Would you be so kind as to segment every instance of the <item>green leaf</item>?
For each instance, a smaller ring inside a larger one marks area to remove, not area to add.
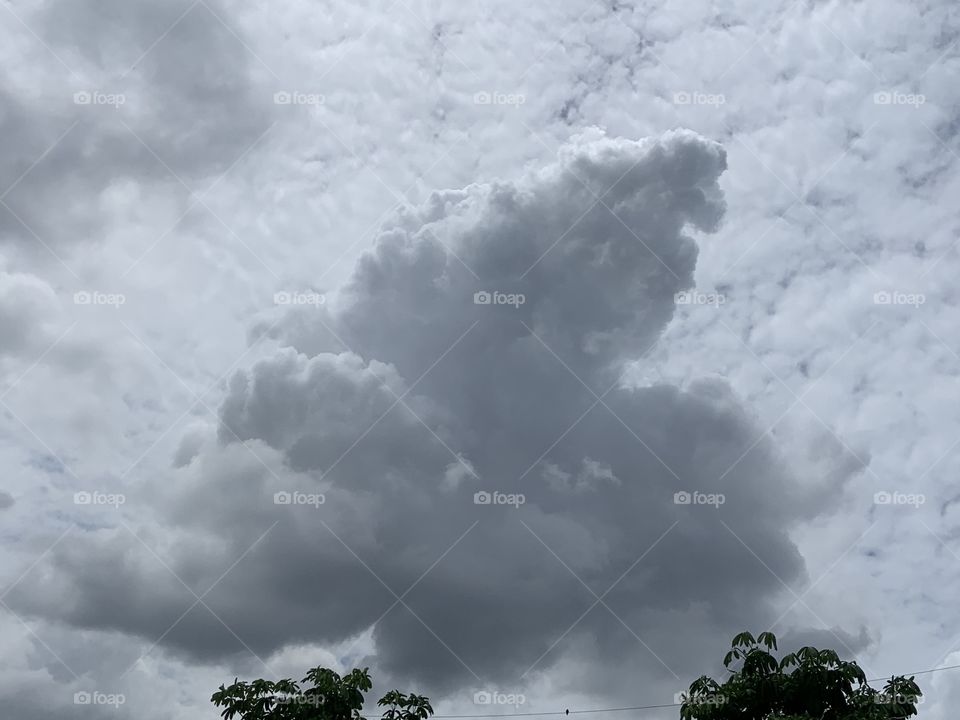
[[[772,632],[767,631],[761,633],[758,637],[758,643],[765,645],[769,649],[777,650],[777,643],[776,638]]]

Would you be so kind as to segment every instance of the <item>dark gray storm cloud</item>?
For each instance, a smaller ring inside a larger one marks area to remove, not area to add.
[[[142,524],[142,536],[187,585],[210,607],[194,606],[191,593],[125,531],[94,531],[54,550],[43,572],[27,578],[10,600],[17,610],[87,628],[118,630],[205,661],[251,650],[264,656],[292,642],[341,642],[374,627],[375,662],[389,674],[444,689],[485,681],[517,684],[587,646],[608,663],[632,665],[662,679],[704,669],[691,666],[695,635],[762,627],[785,583],[793,587],[804,578],[804,563],[788,533],[797,523],[827,510],[856,466],[839,456],[829,485],[795,476],[724,382],[703,381],[687,386],[624,387],[618,380],[627,363],[641,359],[673,316],[676,293],[691,288],[698,250],[689,230],[714,231],[725,210],[718,182],[727,162],[722,147],[693,133],[680,131],[637,142],[588,134],[564,147],[556,163],[519,179],[435,193],[425,205],[395,217],[358,263],[350,281],[322,307],[292,313],[274,334],[288,347],[233,377],[220,410],[220,428],[203,439],[192,430],[167,478],[148,478],[131,490],[126,509],[155,510],[155,521]],[[275,504],[275,492],[323,493],[323,504]],[[494,492],[525,497],[519,507],[481,502]],[[683,503],[696,492],[723,504]]]
[[[251,77],[251,56],[238,33],[220,20],[224,15],[218,2],[192,3],[186,0],[158,3],[141,0],[51,0],[29,8],[16,7],[17,16],[36,36],[28,46],[34,73],[0,74],[0,218],[0,238],[43,253],[42,247],[96,241],[104,218],[104,190],[128,182],[156,187],[163,183],[185,194],[179,178],[192,189],[198,179],[226,170],[269,126],[270,93],[258,91]]]

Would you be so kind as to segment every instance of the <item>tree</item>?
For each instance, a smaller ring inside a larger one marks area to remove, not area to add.
[[[353,670],[344,677],[327,668],[318,667],[309,671],[301,683],[311,683],[311,687],[302,690],[299,684],[289,679],[274,681],[259,679],[248,683],[236,681],[229,687],[220,686],[211,699],[214,705],[224,708],[220,716],[226,720],[238,717],[242,720],[364,720],[360,713],[365,699],[364,695],[372,686],[367,668]],[[378,705],[386,708],[382,714],[383,720],[425,720],[434,713],[427,697],[391,690],[378,701]]]
[[[843,662],[834,651],[807,647],[786,655],[778,662],[770,652],[777,649],[776,637],[770,632],[761,633],[756,639],[747,631],[736,636],[723,662],[731,676],[722,684],[704,675],[692,683],[681,707],[681,720],[892,720],[908,718],[916,714],[916,704],[922,694],[913,677],[892,677],[880,691],[870,687],[862,670],[855,662]],[[736,661],[740,661],[740,669],[731,669]]]

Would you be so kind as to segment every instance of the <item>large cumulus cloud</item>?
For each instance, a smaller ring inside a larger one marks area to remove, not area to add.
[[[374,661],[386,671],[439,689],[486,681],[518,684],[589,644],[600,657],[625,659],[663,679],[703,671],[691,666],[691,635],[761,626],[782,587],[804,578],[804,562],[789,536],[792,526],[825,510],[856,465],[841,452],[822,474],[831,484],[795,476],[724,383],[710,380],[686,386],[625,387],[619,380],[625,366],[641,359],[672,317],[676,292],[691,288],[698,250],[689,230],[714,231],[725,212],[718,181],[727,164],[722,147],[693,133],[678,131],[636,142],[588,132],[563,148],[556,163],[516,179],[441,192],[391,221],[326,306],[292,313],[271,332],[285,347],[232,379],[215,428],[191,431],[168,477],[151,478],[131,489],[127,508],[154,509],[154,520],[140,523],[141,537],[163,564],[124,530],[94,530],[56,551],[9,599],[18,610],[89,628],[120,630],[205,661],[251,650],[264,656],[294,642],[341,642],[373,628]],[[324,493],[320,507],[274,504],[275,492]],[[723,493],[722,507],[675,504],[675,492]],[[524,495],[520,508],[474,503],[480,490]],[[524,296],[519,305],[477,303],[478,291]]]

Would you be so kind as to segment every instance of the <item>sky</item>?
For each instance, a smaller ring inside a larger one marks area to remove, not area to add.
[[[945,0],[884,3],[576,0],[568,3],[304,2],[269,4],[244,0],[9,0],[0,9],[0,489],[0,700],[13,718],[217,719],[210,694],[233,679],[302,677],[310,667],[371,668],[374,699],[392,687],[428,694],[438,715],[668,705],[701,674],[722,677],[721,659],[736,632],[774,630],[784,648],[832,647],[876,679],[960,663],[960,622],[952,611],[960,586],[960,449],[956,267],[960,232],[960,9]],[[921,675],[920,718],[946,720],[960,696],[960,670]],[[600,719],[678,716],[674,707],[631,713],[597,713]]]

